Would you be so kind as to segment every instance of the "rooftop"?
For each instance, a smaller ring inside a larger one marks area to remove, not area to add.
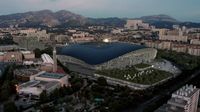
[[[4,55],[5,53],[4,52],[0,52],[0,55]]]
[[[73,57],[83,61],[88,64],[93,65],[101,64],[108,61],[123,55],[128,53],[134,51],[145,48],[147,47],[141,45],[137,45],[125,43],[113,42],[115,43],[106,43],[98,42],[100,43],[94,42],[92,43],[87,43],[77,44],[73,44],[63,47],[58,47],[57,50],[57,54],[60,55],[65,55]]]
[[[19,86],[18,90],[19,94],[28,93],[35,95],[39,95],[41,94],[43,90],[47,90],[47,89],[51,88],[51,87],[56,85],[60,83],[56,81],[48,81],[50,82],[44,81],[39,81],[33,80],[28,82],[27,82],[20,85]]]
[[[33,52],[29,51],[19,51],[23,54],[31,54]]]
[[[60,79],[66,76],[67,75],[55,73],[50,73],[44,72],[46,73],[43,73],[37,76],[37,77],[48,78],[56,79]]]
[[[175,105],[178,107],[180,107],[184,108],[185,106],[185,104],[186,106],[188,102],[185,100],[178,98],[171,98],[168,102],[168,104]]]
[[[173,92],[172,97],[182,96],[185,97],[191,97],[194,93],[198,91],[200,89],[195,88],[197,87],[192,85],[187,85],[185,86],[184,86],[178,90],[174,93]]]
[[[17,75],[24,76],[29,76],[34,75],[40,72],[38,69],[17,69],[15,71],[14,69],[14,73]]]

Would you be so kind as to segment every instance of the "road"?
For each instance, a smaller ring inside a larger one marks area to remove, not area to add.
[[[165,91],[160,92],[160,94],[155,96],[149,100],[145,102],[139,106],[133,111],[138,112],[143,112],[145,108],[146,109],[149,105],[156,103],[154,102],[160,101],[160,99],[164,98],[164,96],[172,95],[170,94],[177,90],[181,87],[188,83],[190,81],[195,78],[200,74],[200,70],[199,70],[197,71],[193,74],[187,78],[186,78],[183,80],[176,83],[172,86],[169,86],[169,88],[164,90]]]

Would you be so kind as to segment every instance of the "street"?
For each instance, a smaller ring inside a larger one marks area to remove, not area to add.
[[[146,109],[150,104],[153,104],[158,101],[159,101],[163,98],[165,98],[164,96],[172,95],[170,94],[172,93],[176,90],[183,86],[196,77],[200,74],[200,70],[199,70],[197,71],[193,74],[187,78],[185,78],[185,79],[175,83],[174,84],[173,86],[167,86],[170,88],[164,89],[166,90],[160,92],[160,93],[149,100],[145,102],[139,106],[133,111],[138,112],[143,112],[145,108]]]

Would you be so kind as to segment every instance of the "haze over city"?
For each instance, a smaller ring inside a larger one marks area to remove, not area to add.
[[[55,11],[62,10],[68,10],[82,15],[88,17],[98,18],[111,17],[124,17],[133,18],[150,15],[164,14],[169,15],[181,21],[185,21],[200,22],[200,11],[199,13],[200,7],[199,8],[200,1],[198,0],[2,0],[0,6],[0,15],[2,15],[14,13],[18,13],[30,11],[35,11],[39,10],[48,9]]]

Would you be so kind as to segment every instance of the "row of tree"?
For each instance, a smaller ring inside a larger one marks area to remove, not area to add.
[[[41,49],[37,48],[34,50],[35,56],[37,58],[41,58],[41,55],[45,53],[51,55],[53,54],[53,48],[52,47],[48,47],[43,50],[39,50]]]
[[[180,66],[182,70],[194,70],[199,68],[200,66],[200,57],[198,56],[194,56],[184,53],[180,53],[172,51],[160,50],[159,49],[157,56],[158,59],[162,59],[163,58],[173,62],[179,66]]]
[[[17,112],[17,108],[14,102],[9,100],[13,95],[16,95],[16,86],[14,86],[18,83],[14,78],[13,71],[16,67],[16,65],[9,65],[5,71],[5,76],[4,74],[2,78],[1,76],[0,83],[0,102],[4,103],[4,112]]]

